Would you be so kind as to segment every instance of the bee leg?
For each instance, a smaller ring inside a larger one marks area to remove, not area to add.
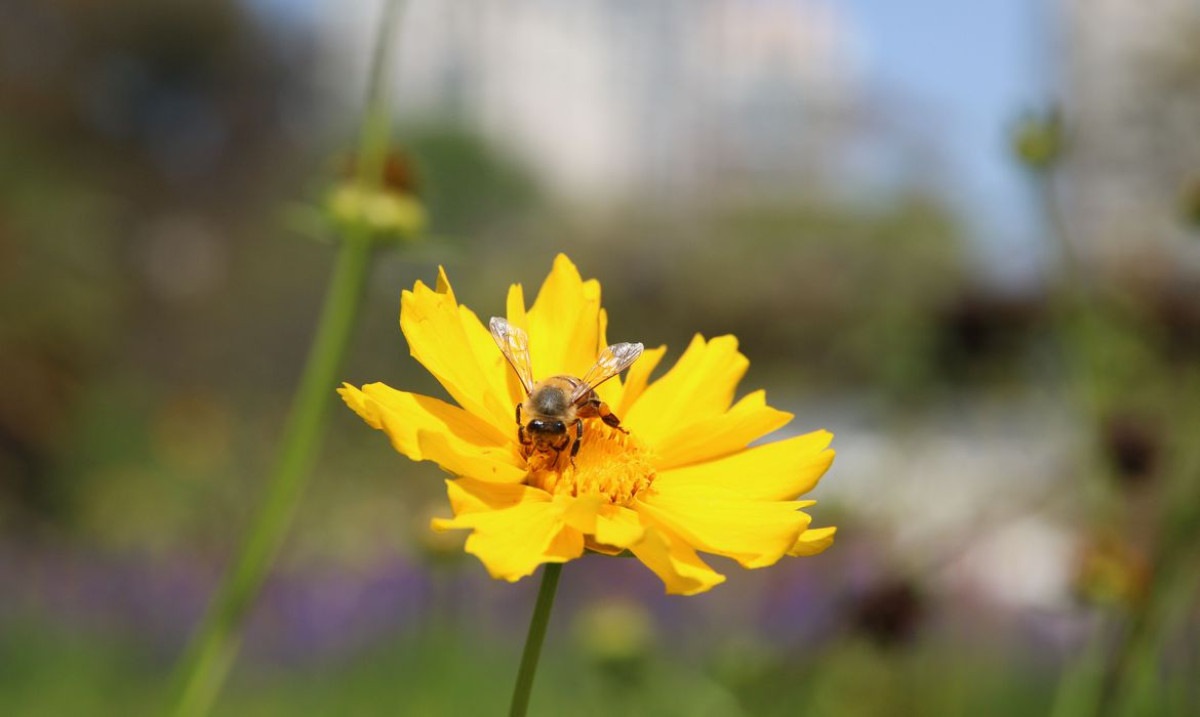
[[[576,433],[575,440],[572,445],[571,454],[572,460],[578,453],[583,435],[583,422],[581,418],[576,418],[575,423]]]
[[[570,463],[572,468],[576,468],[575,459],[579,450],[583,432],[582,419],[576,417],[575,424],[575,440],[572,442],[569,457]]]
[[[599,409],[600,418],[605,424],[622,432],[628,434],[630,431],[620,426],[620,419],[608,408],[607,404],[601,403]]]
[[[516,406],[515,415],[517,424],[522,424],[522,420],[521,413],[522,404],[518,403]]]

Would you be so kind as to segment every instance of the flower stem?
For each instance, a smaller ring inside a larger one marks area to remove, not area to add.
[[[542,647],[562,567],[562,563],[547,563],[543,571],[542,580],[531,621],[513,694],[510,710],[510,717],[523,717],[526,713]]]
[[[316,335],[284,430],[278,458],[270,477],[267,496],[233,565],[228,572],[181,666],[174,712],[181,717],[207,714],[232,664],[240,641],[237,634],[246,612],[253,603],[286,534],[303,493],[317,449],[336,376],[354,321],[370,255],[370,241],[345,241],[339,253],[334,275],[328,290]]]
[[[208,713],[223,684],[238,651],[240,626],[257,596],[269,570],[284,541],[303,493],[321,442],[327,411],[360,305],[375,238],[367,221],[356,221],[346,226],[319,318],[317,329],[285,424],[276,460],[268,481],[267,494],[246,538],[179,666],[172,698],[173,713],[179,717],[194,717]],[[388,118],[386,98],[386,82],[393,25],[399,0],[388,0],[380,23],[360,138],[359,182],[378,187],[387,144]]]

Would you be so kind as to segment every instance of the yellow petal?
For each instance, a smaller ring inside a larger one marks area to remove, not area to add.
[[[435,529],[470,528],[474,530],[466,541],[465,550],[479,558],[493,578],[515,581],[532,573],[539,565],[549,562],[564,562],[581,556],[584,546],[583,536],[577,531],[565,525],[562,505],[552,500],[549,495],[541,491],[540,499],[527,499],[513,506],[499,510],[465,513],[454,518],[433,521]]]
[[[667,594],[693,595],[704,592],[725,581],[725,577],[708,566],[686,542],[658,529],[651,528],[646,530],[644,539],[630,547],[630,551],[663,581]]]
[[[616,555],[643,539],[645,530],[637,514],[628,508],[610,503],[604,496],[595,494],[578,497],[555,496],[556,501],[565,501],[564,517],[565,523],[589,538],[587,547],[598,552]]]
[[[565,255],[560,254],[555,258],[552,269],[527,315],[530,350],[535,378],[540,379],[559,374],[583,376],[594,363],[602,347],[598,346],[600,335],[600,284],[594,280],[583,281],[577,269]]]
[[[467,478],[446,481],[448,498],[453,512],[456,516],[471,513],[500,510],[512,507],[520,503],[530,501],[536,502],[545,500],[544,491],[524,484],[514,484],[496,483]]]
[[[645,530],[636,512],[628,508],[610,503],[605,497],[597,494],[579,496],[557,495],[553,499],[563,506],[564,521],[568,526],[591,538],[596,548],[609,548],[601,552],[618,553],[643,539]]]
[[[662,471],[656,479],[655,486],[662,489],[678,486],[697,485],[721,487],[735,492],[745,498],[764,500],[789,500],[807,492],[814,487],[833,461],[835,452],[827,447],[832,439],[832,433],[821,430],[791,438],[760,445],[716,460]]]
[[[660,489],[657,483],[645,495],[639,494],[635,508],[646,519],[664,526],[699,550],[731,557],[747,568],[757,568],[773,564],[795,546],[797,540],[810,521],[809,516],[797,510],[798,505],[792,502],[748,500],[729,490],[708,486],[679,486]]]
[[[809,556],[816,555],[832,545],[836,531],[836,527],[825,527],[827,528],[809,529],[804,531],[788,554],[795,556]]]
[[[737,349],[737,340],[731,336],[721,336],[706,342],[701,336],[697,335],[675,365],[662,377],[648,386],[622,419],[624,423],[650,445],[657,445],[684,427],[703,419],[724,413],[731,405],[737,385],[747,370],[749,362]]]
[[[632,406],[639,398],[645,390],[650,375],[666,353],[666,346],[645,350],[641,357],[629,368],[620,390],[613,393],[611,401],[606,394],[605,400],[610,402],[610,406],[619,417],[624,417]]]
[[[503,429],[513,426],[515,402],[510,393],[506,376],[507,367],[489,332],[472,312],[458,305],[444,270],[440,270],[436,291],[418,281],[413,290],[402,293],[400,324],[412,354],[442,385],[456,402],[467,411],[486,419],[498,428]]]
[[[728,412],[681,425],[675,432],[660,439],[656,446],[658,457],[655,464],[660,470],[701,462],[742,450],[752,441],[770,433],[787,424],[793,415],[766,405],[765,392],[760,390],[747,395],[737,402]]]
[[[636,512],[626,507],[605,503],[601,507],[597,517],[594,537],[597,543],[621,549],[630,548],[638,543],[644,538],[646,531]]]
[[[461,409],[434,398],[396,390],[380,383],[365,385],[361,390],[347,384],[338,391],[349,407],[356,411],[369,425],[386,433],[397,451],[416,461],[432,460],[450,472],[487,480],[512,483],[523,481],[526,472],[512,442],[488,422]]]
[[[606,500],[598,494],[577,497],[564,494],[554,495],[554,500],[561,506],[566,524],[586,535],[594,534],[596,527],[596,519],[601,503]]]

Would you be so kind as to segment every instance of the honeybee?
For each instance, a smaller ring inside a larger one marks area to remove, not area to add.
[[[491,334],[525,389],[526,399],[516,406],[516,420],[523,457],[530,459],[534,454],[553,457],[550,465],[556,466],[563,451],[570,447],[569,456],[573,464],[583,438],[584,418],[600,418],[607,426],[628,432],[620,426],[620,420],[594,391],[596,387],[622,372],[641,356],[644,348],[642,343],[617,343],[604,349],[595,363],[582,378],[569,375],[558,375],[534,382],[527,333],[499,317],[492,317],[489,323]],[[569,430],[574,427],[574,437]]]

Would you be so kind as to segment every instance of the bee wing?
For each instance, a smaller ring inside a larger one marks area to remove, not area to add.
[[[527,334],[520,328],[510,325],[504,318],[494,317],[489,320],[489,329],[500,350],[514,370],[522,384],[527,394],[532,392],[534,385]]]
[[[589,391],[620,373],[627,368],[640,357],[644,349],[643,343],[619,343],[606,347],[590,370],[583,376],[581,385],[573,392],[572,401],[577,400]]]

